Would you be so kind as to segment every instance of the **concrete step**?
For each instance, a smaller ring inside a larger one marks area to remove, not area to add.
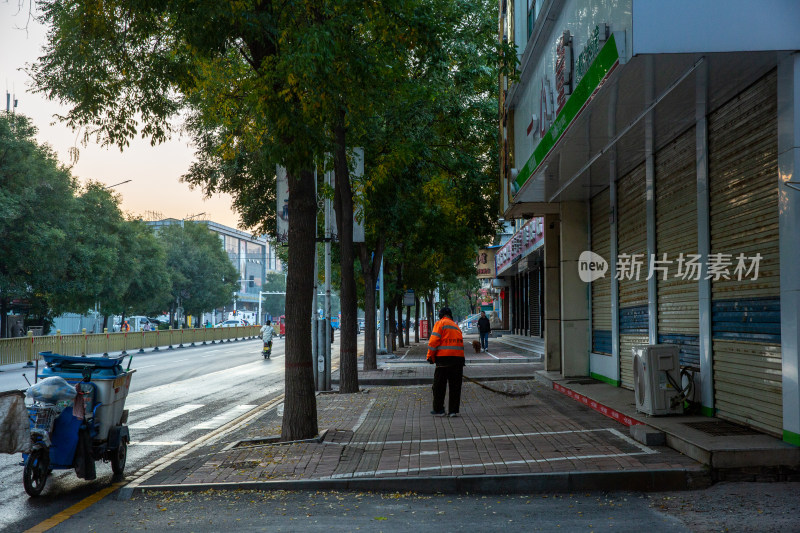
[[[529,337],[518,335],[504,335],[501,337],[497,337],[493,339],[496,342],[501,343],[519,351],[524,352],[522,355],[527,355],[544,356],[544,342],[542,338]]]
[[[740,479],[744,473],[755,479],[770,480],[776,476],[796,476],[800,468],[800,449],[782,441],[778,438],[755,431],[734,431],[735,426],[717,418],[694,415],[650,416],[636,411],[634,391],[612,386],[590,378],[565,378],[557,372],[539,371],[536,379],[557,391],[564,393],[577,401],[626,425],[631,426],[642,424],[647,428],[632,430],[637,440],[656,438],[665,440],[666,445],[711,468],[717,480]],[[730,431],[725,434],[713,426],[724,422]],[[710,425],[709,430],[698,429]]]

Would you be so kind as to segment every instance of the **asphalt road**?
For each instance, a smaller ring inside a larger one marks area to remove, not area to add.
[[[109,497],[58,525],[52,531],[57,533],[103,531],[127,532],[140,531],[211,532],[228,531],[313,532],[346,531],[395,532],[504,531],[586,532],[597,531],[633,532],[791,532],[800,530],[797,519],[800,504],[796,497],[800,483],[722,483],[701,491],[642,493],[634,492],[482,496],[478,495],[419,495],[412,493],[392,493],[245,491],[187,493],[147,493],[135,495],[131,500],[119,501]]]
[[[261,341],[256,339],[193,347],[135,354],[132,367],[136,369],[127,401],[131,439],[125,472],[128,478],[141,468],[186,443],[199,438],[283,392],[284,384],[284,339],[274,340],[272,358],[265,361],[261,355]],[[114,481],[109,463],[97,462],[97,479],[89,482],[77,478],[72,470],[56,470],[48,479],[43,494],[37,498],[29,498],[22,486],[21,455],[0,455],[0,531],[23,531],[110,485]],[[27,387],[22,372],[32,381],[34,372],[17,365],[0,372],[0,390],[23,389]]]

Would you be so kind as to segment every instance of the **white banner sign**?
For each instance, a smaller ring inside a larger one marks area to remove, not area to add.
[[[277,243],[287,243],[289,227],[288,223],[289,211],[289,187],[286,169],[280,166],[276,166],[276,190],[277,204],[276,209],[277,229]]]

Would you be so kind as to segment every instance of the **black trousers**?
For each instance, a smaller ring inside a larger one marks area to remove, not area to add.
[[[433,410],[439,412],[444,411],[444,401],[447,388],[449,384],[449,390],[448,413],[459,413],[461,389],[462,385],[463,365],[441,366],[437,366],[434,373],[433,388]]]

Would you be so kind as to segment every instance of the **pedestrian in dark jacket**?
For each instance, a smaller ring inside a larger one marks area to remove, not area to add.
[[[488,351],[488,336],[491,331],[491,327],[489,319],[486,316],[485,312],[482,311],[477,323],[480,339],[481,346],[484,352]]]

